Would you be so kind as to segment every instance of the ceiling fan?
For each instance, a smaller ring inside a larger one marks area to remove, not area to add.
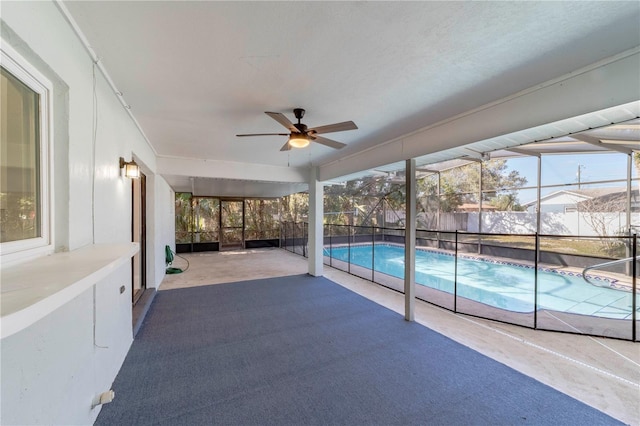
[[[290,136],[287,142],[279,151],[287,151],[293,148],[303,148],[309,145],[310,142],[314,142],[336,149],[340,149],[346,146],[346,144],[322,137],[317,135],[322,134],[350,130],[359,129],[353,121],[349,121],[322,126],[311,128],[300,122],[304,116],[305,110],[301,108],[296,108],[293,111],[298,123],[292,123],[283,113],[269,112],[264,112],[269,116],[288,129],[291,133],[270,133],[248,134],[238,134],[237,137],[264,136],[278,135],[281,136]]]

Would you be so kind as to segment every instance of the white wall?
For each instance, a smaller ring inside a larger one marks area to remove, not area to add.
[[[129,285],[122,295],[117,290],[119,286],[130,281],[130,266],[125,264],[112,274],[59,309],[20,332],[2,339],[1,425],[48,424],[52,425],[91,424],[99,412],[99,408],[92,409],[93,398],[98,394],[109,389],[124,359],[132,341],[131,328],[131,290]],[[94,289],[96,324],[94,341]]]
[[[53,108],[57,126],[64,125],[68,128],[68,182],[57,182],[54,193],[55,203],[68,203],[68,217],[55,220],[68,223],[68,246],[70,250],[92,243],[93,227],[92,212],[95,216],[96,242],[129,241],[130,237],[130,207],[130,183],[120,176],[118,161],[120,155],[128,160],[135,154],[155,173],[156,158],[152,150],[114,94],[97,70],[96,94],[98,104],[96,140],[94,156],[93,129],[93,62],[69,25],[53,2],[3,2],[2,10],[3,34],[9,31],[12,35],[4,40],[30,60],[34,55],[50,70],[41,70],[46,75],[53,74],[68,86],[68,111]],[[92,207],[93,173],[95,169],[95,213]],[[65,192],[61,185],[68,186],[67,199],[59,199],[58,193]]]
[[[55,215],[55,246],[57,251],[75,250],[91,244],[131,242],[131,181],[120,176],[118,157],[133,158],[144,166],[148,176],[147,207],[147,227],[148,287],[158,287],[164,276],[164,246],[174,242],[173,193],[165,180],[155,174],[157,157],[101,74],[96,70],[97,117],[94,116],[93,61],[54,2],[3,2],[1,19],[2,39],[54,82],[54,178],[53,199]],[[96,395],[110,388],[132,341],[131,268],[126,265],[53,313],[20,332],[2,340],[2,395],[0,424],[91,424],[100,410],[91,408],[91,402]],[[122,294],[117,291],[123,284],[127,290]],[[94,118],[97,123],[94,140]]]
[[[553,212],[558,213],[564,213],[566,207],[572,207],[576,209],[577,203],[591,199],[588,197],[582,196],[575,194],[563,192],[540,200],[540,211],[549,213]],[[533,206],[533,211],[535,211],[535,206]]]
[[[175,193],[161,176],[155,176],[155,195],[158,203],[165,204],[170,208],[158,209],[155,214],[153,230],[150,235],[149,244],[157,254],[153,268],[156,274],[153,283],[150,279],[147,284],[148,287],[159,287],[166,270],[164,251],[166,245],[169,245],[175,253]]]

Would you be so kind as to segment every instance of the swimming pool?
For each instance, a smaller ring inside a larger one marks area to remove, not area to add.
[[[534,301],[535,271],[533,267],[471,257],[459,256],[457,268],[457,295],[472,300],[495,307],[515,312],[531,312],[535,310]],[[608,318],[629,319],[632,314],[632,297],[630,292],[607,287],[607,282],[603,280],[604,287],[595,286],[584,281],[583,277],[555,272],[548,269],[538,268],[538,309],[543,309]],[[416,284],[454,294],[454,281],[455,257],[451,254],[421,249],[416,249]],[[402,279],[404,275],[404,247],[388,244],[375,244],[374,255],[374,270]],[[366,268],[371,269],[372,244],[325,248],[324,254],[338,260],[351,263]]]

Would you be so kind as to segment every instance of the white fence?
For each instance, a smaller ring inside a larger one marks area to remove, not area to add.
[[[541,223],[540,233],[554,235],[608,236],[620,235],[628,231],[626,223],[626,213],[622,212],[616,213],[593,213],[572,212],[568,213],[541,213],[540,217]],[[481,230],[479,226],[479,213],[452,213],[442,214],[441,223],[451,220],[447,218],[443,221],[444,217],[450,215],[467,215],[466,222],[466,229],[457,229],[472,232],[517,234],[526,233],[534,233],[536,229],[536,214],[525,212],[483,212]],[[640,213],[631,213],[631,224],[640,225]],[[460,222],[459,218],[455,221]]]
[[[438,224],[436,213],[419,213],[417,216],[419,228],[428,229],[439,229],[445,231],[458,231],[493,233],[515,234],[536,233],[536,214],[529,212],[483,212],[481,230],[479,224],[480,213],[475,212],[467,213],[441,213]],[[540,214],[541,226],[540,233],[552,235],[601,236],[616,236],[628,232],[625,212],[606,213],[570,212],[566,213],[556,212],[543,212]],[[400,211],[387,211],[386,223],[396,223],[400,220],[399,226],[404,226],[403,222],[406,212]],[[631,213],[631,227],[640,228],[640,213]]]

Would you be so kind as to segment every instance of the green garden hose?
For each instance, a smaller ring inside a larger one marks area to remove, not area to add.
[[[189,264],[188,260],[181,256],[177,256],[179,257],[187,262],[187,267],[184,271],[180,268],[170,267],[174,260],[174,253],[171,249],[167,244],[165,247],[165,261],[167,266],[166,270],[166,274],[177,274],[181,273],[185,271],[189,268]]]

